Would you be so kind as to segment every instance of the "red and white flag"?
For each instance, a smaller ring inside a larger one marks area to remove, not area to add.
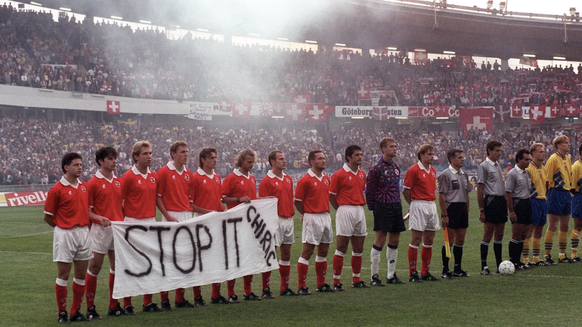
[[[296,121],[302,121],[305,119],[304,116],[304,112],[305,104],[301,104],[298,103],[294,104],[287,104],[286,112],[286,116],[287,120]]]
[[[305,108],[304,110],[306,117],[306,121],[325,121],[330,114],[335,110],[335,106],[325,106],[325,104],[305,104]]]
[[[357,89],[358,99],[360,100],[371,99],[371,94],[369,89],[365,88],[359,88]]]
[[[232,116],[235,117],[250,117],[251,106],[247,103],[235,103],[232,112]]]
[[[490,131],[493,127],[493,107],[473,107],[471,108],[459,108],[459,117],[460,125],[461,129],[471,130],[472,129],[481,130],[485,130]]]
[[[567,104],[569,105],[565,105],[564,110],[564,115],[567,116],[578,116],[580,112],[580,107],[572,104]]]
[[[114,101],[108,100],[106,101],[107,105],[107,113],[110,114],[119,114],[120,112],[120,101]]]
[[[544,122],[545,116],[546,106],[536,105],[532,106],[530,106],[530,120],[533,122],[540,123]]]
[[[387,118],[387,107],[385,106],[381,106],[379,107],[373,107],[373,114],[372,119],[377,120],[386,120]]]
[[[522,104],[520,103],[513,103],[511,106],[511,110],[510,117],[513,118],[522,118],[523,113],[522,110]]]
[[[555,118],[562,117],[563,115],[563,110],[560,106],[556,105],[552,105],[549,110],[550,110],[549,113],[550,117]]]
[[[311,101],[311,93],[309,92],[303,92],[295,95],[293,99],[293,102],[298,103],[310,103]]]

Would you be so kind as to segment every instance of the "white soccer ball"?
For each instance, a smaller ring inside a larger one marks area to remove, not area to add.
[[[515,270],[515,268],[514,264],[510,261],[507,260],[500,263],[499,267],[499,271],[501,275],[510,275],[514,274]]]

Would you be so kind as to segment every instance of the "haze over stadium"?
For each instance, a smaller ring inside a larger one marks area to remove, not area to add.
[[[516,152],[542,142],[545,157],[579,160],[582,133],[582,5],[575,1],[323,0],[322,1],[57,0],[0,3],[0,239],[15,237],[31,243],[0,242],[1,262],[20,262],[13,258],[22,255],[26,264],[39,264],[28,256],[50,253],[49,226],[35,227],[37,230],[25,232],[43,213],[39,207],[27,208],[47,201],[47,191],[61,180],[65,152],[77,152],[83,156],[79,180],[86,184],[105,164],[95,159],[95,150],[110,145],[116,154],[115,176],[149,176],[145,181],[154,184],[163,168],[169,181],[196,173],[218,183],[230,177],[257,185],[274,178],[270,153],[281,149],[288,179],[280,179],[293,186],[317,164],[307,154],[321,149],[325,158],[315,154],[332,182],[336,171],[344,172],[350,144],[362,147],[360,168],[367,175],[379,161],[386,160],[380,143],[385,136],[397,140],[397,154],[390,163],[396,165],[392,188],[401,188],[408,169],[422,158],[416,151],[426,143],[422,162],[453,176],[447,152],[459,147],[470,193],[460,195],[468,203],[469,221],[463,267],[474,277],[443,285],[421,285],[422,290],[348,290],[343,294],[317,294],[311,298],[279,299],[287,304],[257,304],[258,309],[242,303],[243,309],[201,308],[201,315],[214,322],[220,310],[219,324],[255,323],[262,314],[288,312],[301,318],[283,320],[293,325],[303,322],[305,303],[338,308],[332,324],[374,325],[386,321],[360,315],[374,298],[401,298],[406,317],[395,317],[394,325],[462,325],[474,316],[454,316],[457,310],[440,303],[444,297],[459,297],[458,307],[465,302],[478,307],[475,311],[475,326],[506,319],[497,301],[488,306],[465,301],[491,290],[491,299],[511,288],[518,290],[505,303],[513,310],[530,312],[516,303],[525,295],[520,291],[541,285],[528,282],[527,278],[568,280],[560,285],[569,290],[579,267],[563,265],[518,273],[519,286],[479,275],[479,243],[495,243],[496,258],[502,246],[498,235],[481,240],[480,216],[485,214],[476,192],[482,173],[478,168],[489,162],[491,149],[484,146],[493,139],[501,142],[498,164],[503,173],[516,169]],[[280,291],[291,295],[298,281],[303,295],[310,284],[331,293],[344,285],[325,285],[327,248],[310,259],[301,257],[303,275],[296,276],[303,212],[296,210],[289,229],[295,231],[286,288]],[[353,253],[360,263],[347,269],[349,252],[335,251],[334,284],[352,279],[362,289],[371,281],[370,270],[377,272],[383,243],[373,253],[373,206],[357,212],[369,223],[363,253]],[[404,254],[396,264],[395,247],[390,248],[388,283],[395,283],[394,267],[402,279],[415,272],[416,260],[424,261],[414,281],[440,279],[440,253],[443,237],[438,231],[435,240],[432,274],[428,274],[431,257],[420,243],[420,259],[408,260]],[[53,271],[47,256],[38,270],[41,277],[27,275],[26,280],[39,280],[40,295],[31,301],[40,312],[22,320],[43,323],[54,318]],[[553,258],[563,263],[576,256],[578,239],[561,230]],[[190,286],[194,287],[194,302],[203,307],[201,293],[210,302],[210,285],[174,285],[177,304],[188,307],[182,300],[191,297]],[[419,294],[440,304],[427,318],[410,313]],[[172,210],[160,209],[159,200],[169,195],[148,193],[159,209],[154,218],[151,213],[129,218],[172,221]],[[205,147],[214,147],[217,161],[212,174],[198,169],[203,160],[197,154]],[[94,303],[103,315],[107,307],[107,283],[102,275],[113,274],[103,269]],[[193,173],[182,175],[174,164],[177,153],[168,149],[177,141],[186,141],[189,154],[180,144],[184,167]],[[247,300],[253,275],[246,274],[235,290]],[[530,324],[557,318],[533,313],[522,320]],[[182,310],[166,315],[176,325],[190,315]],[[232,276],[227,278],[228,300],[237,301]],[[227,195],[229,205],[240,205],[250,196]],[[262,275],[263,294],[272,295],[269,275]],[[409,231],[402,232],[401,251],[408,249]],[[154,311],[151,296],[144,296],[144,309]],[[162,307],[166,311],[170,305],[167,292],[162,291]],[[318,326],[327,323],[327,315],[317,311]],[[446,210],[433,211],[437,227]],[[244,163],[254,177],[251,179],[236,166]],[[127,314],[125,307],[108,307],[113,313]],[[512,260],[518,268],[521,261],[512,247]],[[250,229],[244,241],[259,239]],[[9,288],[19,295],[28,285]],[[143,313],[135,317],[139,323],[148,323]],[[306,274],[315,259],[316,274]],[[279,284],[279,273],[274,272],[272,285]],[[183,221],[194,220],[188,208]],[[141,139],[152,145],[135,148]],[[539,303],[548,312],[554,303]],[[454,271],[458,278],[468,274],[460,269]],[[323,184],[338,185],[312,175]],[[375,283],[385,281],[383,275],[372,280]],[[553,234],[543,241],[553,245]],[[93,298],[97,276],[92,276]],[[0,267],[0,279],[9,279]],[[267,326],[280,321],[267,320]]]

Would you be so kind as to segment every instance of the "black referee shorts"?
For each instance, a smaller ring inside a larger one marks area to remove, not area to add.
[[[506,200],[504,196],[500,196],[484,195],[484,204],[485,222],[490,223],[497,224],[502,223],[506,223],[508,219],[507,206]]]
[[[391,233],[398,233],[402,232],[406,230],[405,225],[403,220],[402,209],[401,203],[374,203],[374,208],[373,212],[374,220],[374,231],[383,231]]]
[[[468,228],[469,218],[467,208],[467,204],[465,201],[460,203],[450,203],[447,208],[447,213],[449,220],[448,227],[454,229]]]
[[[527,225],[531,224],[532,218],[532,211],[531,202],[529,198],[527,199],[513,199],[514,206],[514,210],[518,220],[514,223]]]

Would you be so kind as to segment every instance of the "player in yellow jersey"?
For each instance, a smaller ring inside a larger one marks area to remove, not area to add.
[[[580,237],[580,232],[582,228],[582,159],[578,159],[572,166],[572,192],[574,195],[572,202],[572,215],[574,223],[574,228],[572,231],[570,236],[571,240],[571,262],[580,262],[582,259],[577,254]],[[582,144],[579,148],[579,154],[582,154]]]
[[[536,143],[530,146],[530,152],[532,156],[532,160],[527,169],[530,174],[532,185],[531,197],[532,215],[532,220],[524,244],[522,252],[523,263],[530,267],[534,265],[541,266],[547,265],[546,262],[540,259],[541,240],[543,228],[547,221],[547,217],[548,207],[546,199],[547,189],[547,179],[543,172],[543,163],[546,158],[545,147],[542,143]],[[530,239],[533,256],[533,261],[529,262]]]
[[[549,183],[549,188],[547,197],[548,201],[548,226],[545,237],[545,262],[551,265],[555,264],[551,257],[551,253],[553,246],[554,233],[555,233],[559,224],[560,229],[558,238],[559,242],[559,263],[571,263],[570,259],[566,257],[566,251],[570,217],[571,211],[571,161],[567,154],[570,149],[570,141],[568,137],[564,135],[560,135],[553,140],[553,144],[557,151],[547,160],[544,170],[547,179]]]

